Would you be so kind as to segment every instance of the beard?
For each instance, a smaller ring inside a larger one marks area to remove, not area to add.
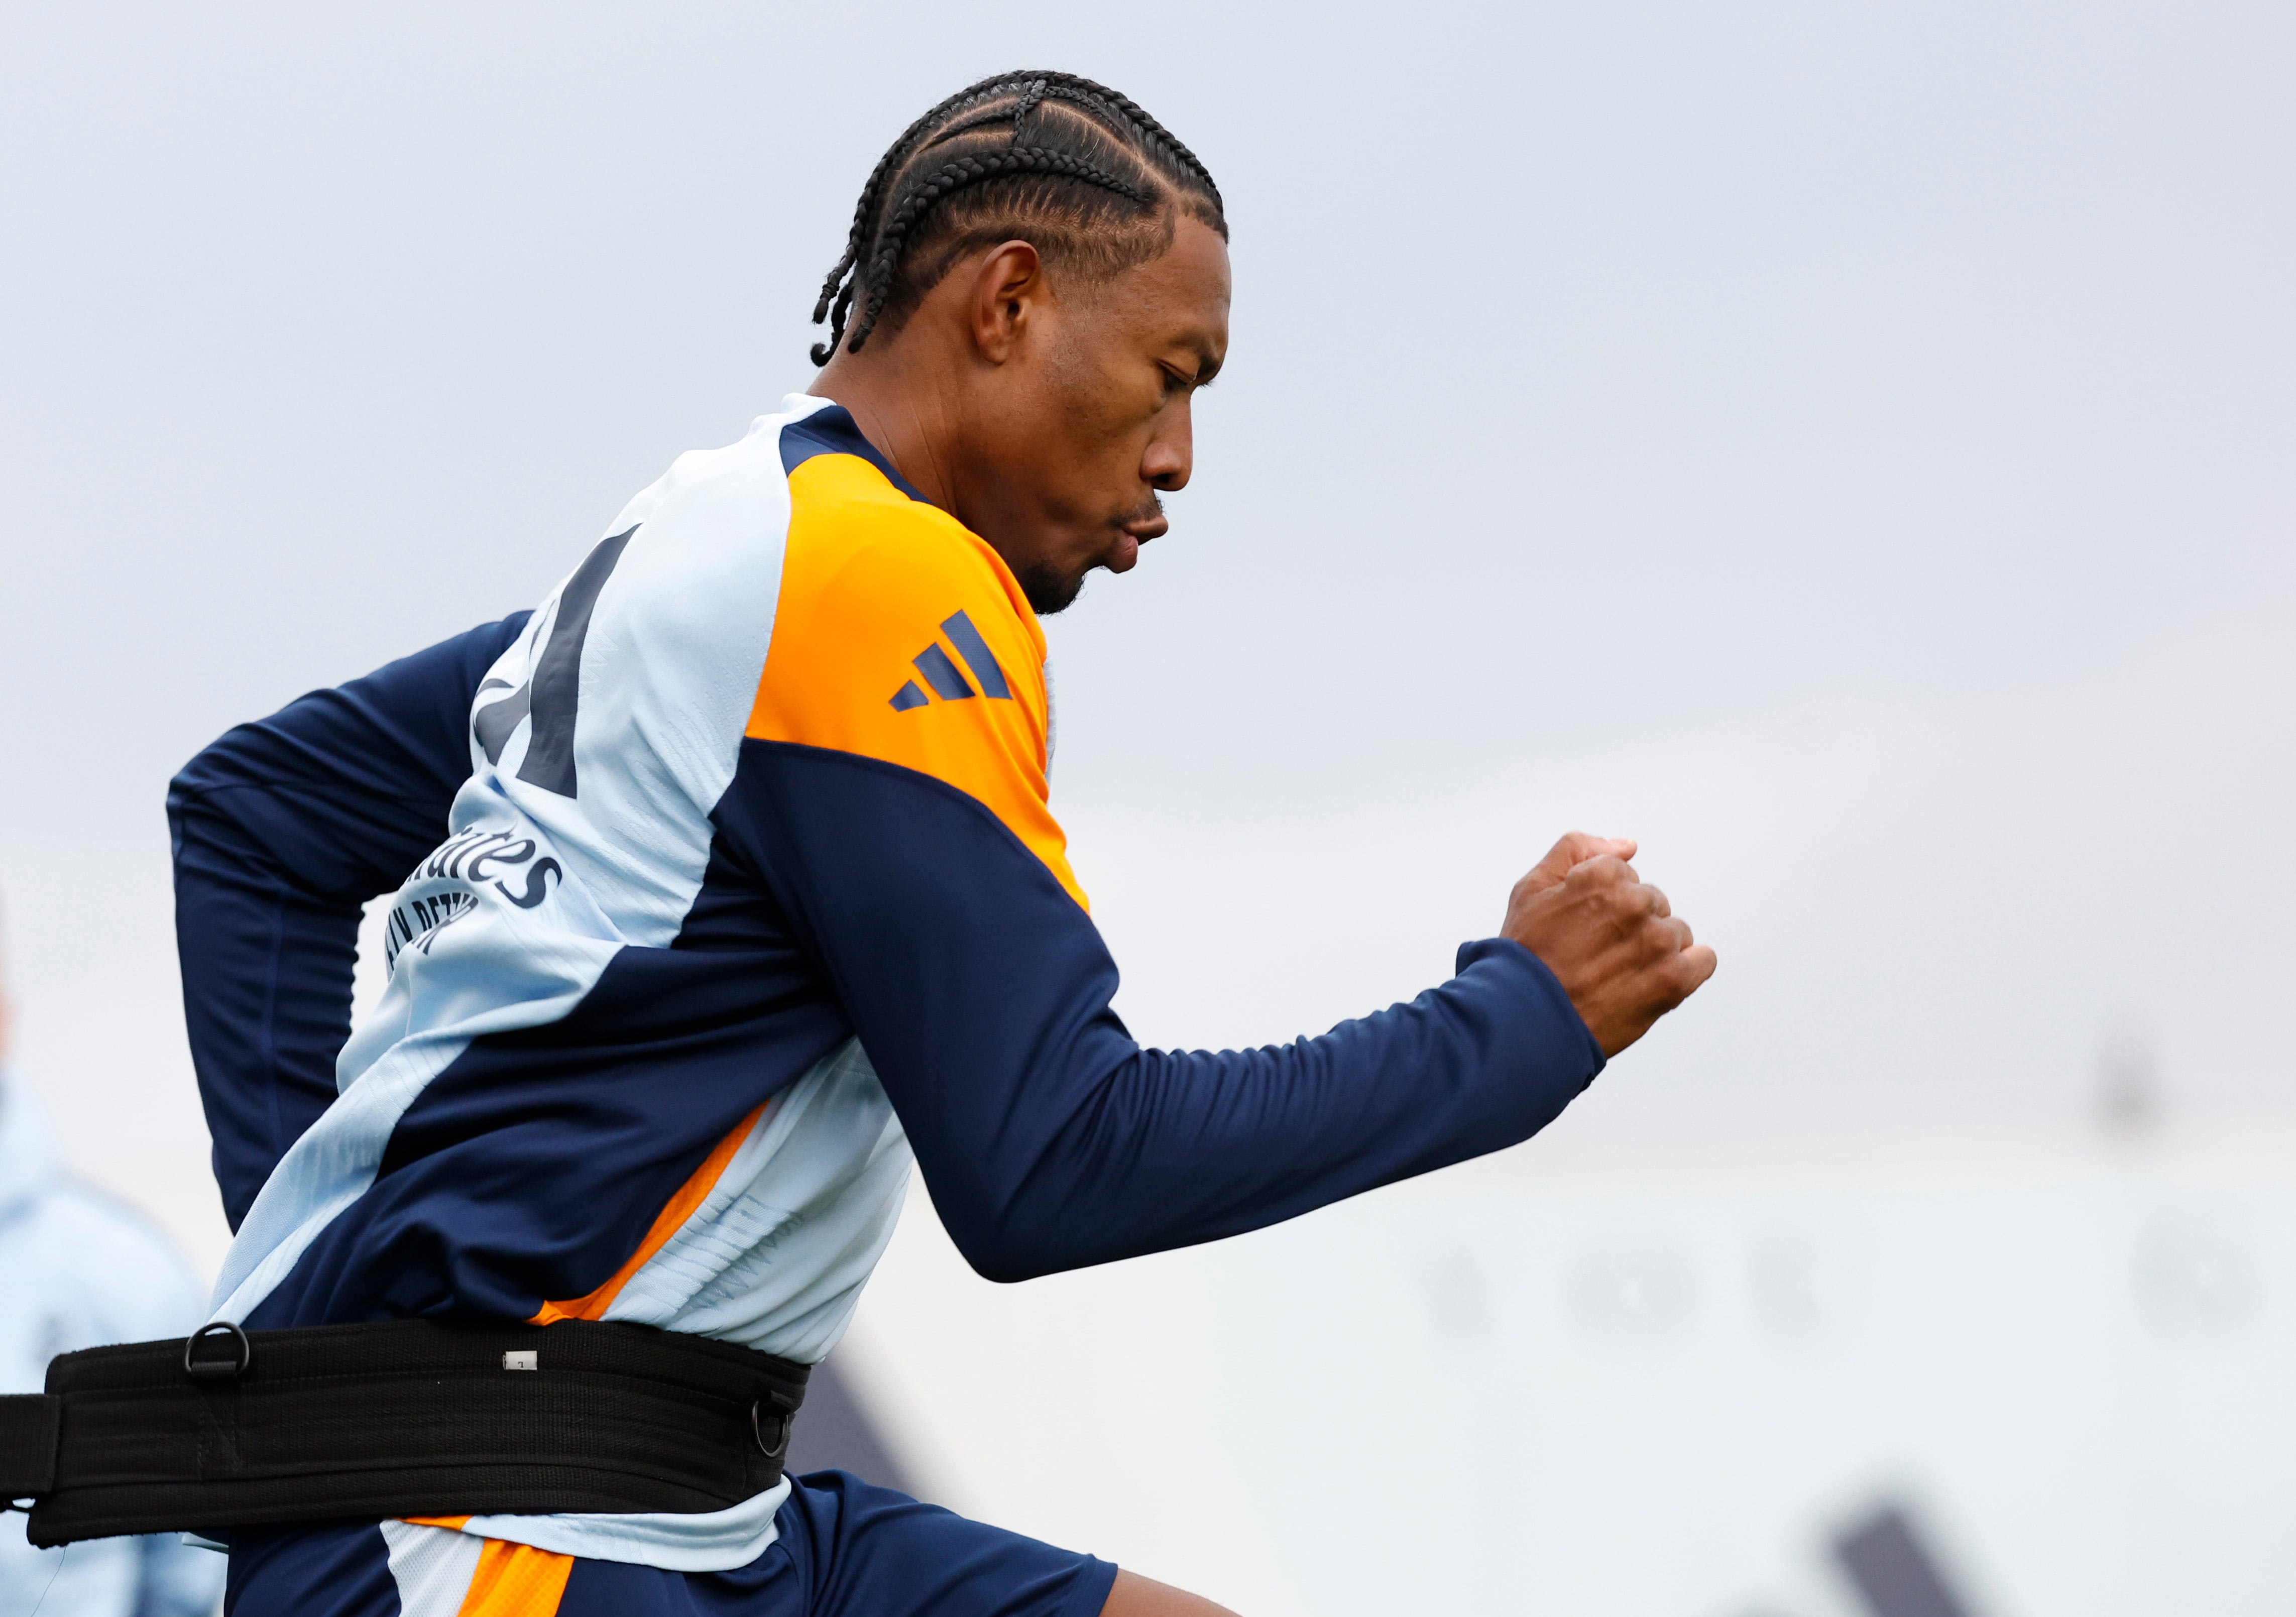
[[[1094,563],[1072,574],[1050,561],[1042,561],[1019,571],[1015,577],[1033,611],[1039,617],[1052,616],[1065,610],[1079,598],[1089,573],[1104,563]],[[1143,507],[1118,520],[1124,522],[1136,517],[1160,516],[1164,509],[1160,496],[1152,491]]]
[[[1082,592],[1089,569],[1072,575],[1050,562],[1039,562],[1018,573],[1017,580],[1036,615],[1043,617],[1057,614],[1074,603]]]

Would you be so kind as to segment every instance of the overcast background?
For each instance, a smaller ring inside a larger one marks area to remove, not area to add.
[[[47,1097],[82,1168],[157,1211],[210,1262],[222,1241],[176,1005],[161,798],[171,770],[226,726],[539,597],[677,451],[726,442],[809,376],[806,316],[875,155],[921,108],[980,73],[1025,63],[1086,71],[1140,99],[1206,160],[1229,201],[1237,280],[1231,362],[1198,411],[1198,475],[1141,565],[1052,624],[1062,741],[1054,788],[1144,1038],[1192,1045],[1285,1038],[1422,988],[1497,920],[1507,882],[1567,825],[1627,833],[1724,961],[1714,984],[1573,1112],[1584,1140],[2084,1115],[2116,1072],[2169,1116],[2288,1108],[2296,638],[2296,12],[2284,4],[1167,5],[1152,8],[16,4],[0,21],[0,897],[22,1077]]]

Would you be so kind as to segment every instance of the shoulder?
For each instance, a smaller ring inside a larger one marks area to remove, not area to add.
[[[753,537],[775,526],[775,516],[787,509],[787,491],[781,442],[783,431],[794,423],[789,412],[757,417],[742,438],[718,447],[689,450],[679,454],[660,478],[632,497],[607,527],[610,535],[644,528],[651,533],[691,529],[698,538],[721,532]]]
[[[1041,636],[1020,587],[993,548],[948,513],[917,496],[887,461],[858,434],[842,408],[833,408],[785,428],[783,447],[791,506],[783,598],[866,611],[873,600],[881,614],[900,607],[884,590],[938,599],[955,592],[976,612],[1008,620],[1041,659]]]
[[[947,513],[915,497],[840,406],[793,396],[783,411],[759,418],[742,439],[724,447],[687,452],[625,506],[589,553],[544,603],[529,637],[539,643],[578,618],[598,636],[598,652],[643,640],[645,663],[656,667],[722,648],[763,656],[767,640],[791,614],[858,611],[870,597],[878,619],[897,607],[882,592],[904,580],[922,597],[961,588],[975,613],[1005,617],[1020,647],[1034,637],[1034,620],[993,552]]]
[[[864,734],[894,735],[893,721],[937,708],[995,730],[1007,725],[1024,736],[1039,768],[1047,714],[1043,634],[1017,581],[995,550],[947,513],[906,493],[873,460],[852,453],[818,453],[800,461],[788,474],[792,507],[768,657],[749,734],[755,737],[843,746]]]
[[[1047,715],[1042,633],[1008,571],[986,545],[931,507],[869,509],[863,502],[834,499],[814,507],[792,478],[797,497],[767,662],[748,733],[752,736],[879,751],[853,738],[882,733],[906,717],[915,726],[938,731],[938,720],[1024,735],[1040,769]],[[840,469],[824,467],[824,478],[847,475]]]
[[[909,495],[870,454],[834,449],[807,456],[788,472],[792,507],[769,649],[745,734],[750,743],[794,745],[873,759],[955,790],[986,808],[1053,871],[1080,905],[1085,901],[1066,863],[1064,838],[1048,809],[1049,711],[1043,634],[1019,584],[995,550],[947,513]]]
[[[477,740],[488,765],[563,796],[576,777],[576,753],[629,759],[633,743],[692,769],[686,788],[711,799],[742,727],[766,653],[790,513],[790,493],[778,444],[787,416],[766,416],[734,445],[682,454],[658,480],[633,498],[543,601],[520,636],[488,671],[475,717]],[[516,737],[530,717],[527,751],[520,755]]]
[[[546,598],[533,627],[537,635],[549,635],[569,613],[569,599],[580,598],[591,621],[607,627],[619,620],[663,625],[666,639],[656,653],[714,644],[730,628],[738,642],[762,635],[779,572],[792,505],[786,434],[805,423],[802,407],[758,418],[742,439],[721,447],[687,451],[623,507],[578,566]]]

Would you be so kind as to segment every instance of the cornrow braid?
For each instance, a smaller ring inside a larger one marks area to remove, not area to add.
[[[844,253],[825,280],[811,319],[814,324],[821,324],[826,316],[832,320],[830,343],[815,347],[810,357],[816,366],[825,365],[842,332],[856,288],[845,283],[866,241],[870,222],[880,201],[886,180],[908,156],[922,136],[949,113],[980,101],[995,93],[995,81],[985,81],[948,97],[916,119],[888,150],[869,176],[857,203]]]
[[[1226,235],[1223,206],[1217,185],[1194,154],[1136,103],[1103,86],[1066,72],[1026,71],[993,76],[949,96],[912,124],[878,161],[862,189],[843,253],[823,283],[812,321],[829,324],[828,340],[810,349],[816,365],[826,365],[840,347],[857,352],[883,320],[898,320],[947,266],[920,267],[930,242],[981,227],[1004,202],[1012,205],[1012,232],[1030,236],[1052,230],[1038,244],[1047,250],[1086,247],[1119,264],[1146,238],[1138,234],[1168,204],[1178,202]],[[999,127],[1009,134],[1002,150],[980,143]],[[1131,217],[1131,224],[1108,219],[1107,204]],[[1054,105],[1070,110],[1063,119],[1046,119]],[[847,341],[848,322],[857,301],[860,314]],[[967,148],[936,158],[937,150],[955,144]],[[967,198],[964,209],[953,216],[948,204]]]
[[[1060,94],[1062,99],[1106,108],[1132,125],[1158,152],[1187,171],[1208,193],[1215,208],[1224,209],[1217,185],[1209,171],[1189,149],[1136,103],[1108,88],[1072,76],[1060,75],[1062,84],[1047,94]]]
[[[1046,80],[1040,78],[1033,81],[1021,99],[1013,114],[1013,135],[1016,147],[1020,142],[1023,127],[1029,116],[1045,98],[1048,87]]]
[[[849,345],[851,351],[858,351],[875,327],[887,297],[904,243],[916,223],[945,200],[965,187],[1008,175],[1032,173],[1075,178],[1144,204],[1153,203],[1152,193],[1068,154],[1040,147],[1021,147],[1008,151],[957,158],[934,172],[919,189],[906,197],[879,233],[879,248],[871,266],[868,297]]]

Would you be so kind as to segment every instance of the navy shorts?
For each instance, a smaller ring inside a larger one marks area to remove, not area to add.
[[[604,1561],[574,1560],[562,1587],[522,1595],[507,1589],[461,1598],[447,1588],[400,1589],[381,1529],[373,1523],[243,1531],[234,1535],[226,1607],[226,1617],[435,1617],[482,1610],[488,1617],[1097,1617],[1115,1578],[1115,1565],[970,1520],[835,1470],[800,1477],[777,1515],[779,1539],[749,1565],[721,1572],[685,1573]]]

